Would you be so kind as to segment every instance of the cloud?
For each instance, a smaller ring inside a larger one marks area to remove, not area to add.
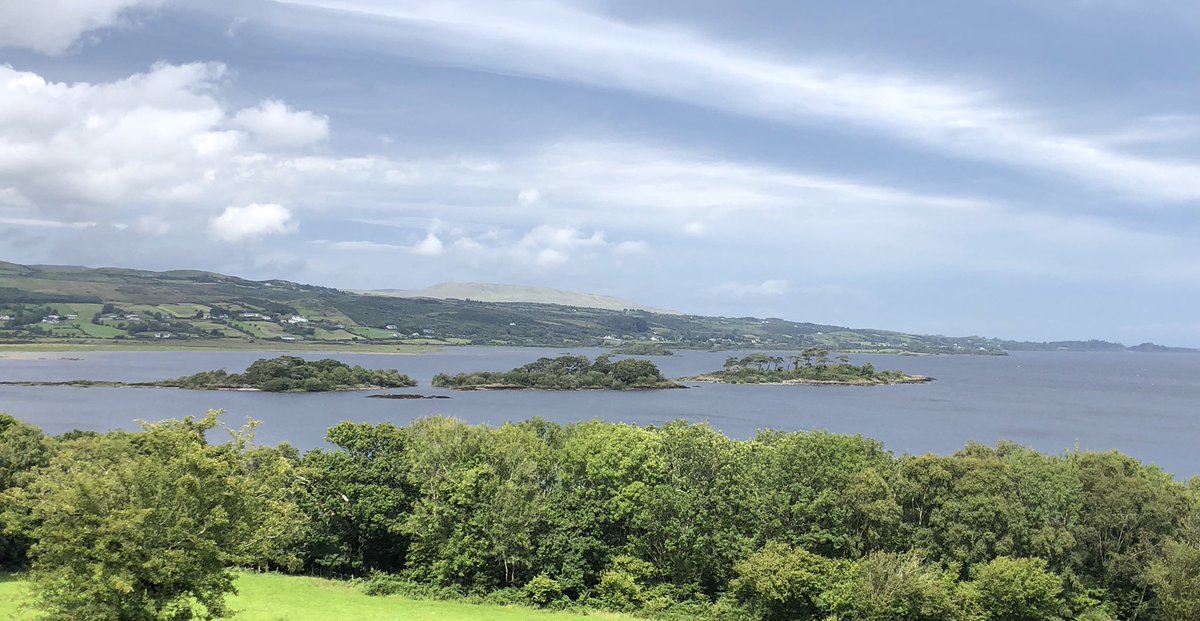
[[[619,257],[627,257],[645,254],[648,249],[648,244],[644,241],[623,241],[615,244],[613,251],[615,255]]]
[[[538,204],[542,198],[540,191],[535,188],[527,188],[521,190],[518,194],[518,203],[523,206],[529,207]]]
[[[98,224],[94,222],[68,222],[29,218],[13,218],[0,216],[0,224],[23,227],[38,228],[65,229],[82,229],[95,227]]]
[[[385,167],[373,158],[297,157],[291,149],[328,135],[326,118],[273,101],[234,113],[225,107],[221,91],[226,85],[227,68],[220,63],[194,63],[182,65],[156,64],[146,72],[107,82],[51,82],[38,74],[0,65],[0,203],[20,210],[12,217],[57,221],[92,221],[108,224],[129,224],[151,214],[159,223],[152,227],[133,227],[131,231],[195,230],[206,226],[208,217],[225,205],[277,202],[303,206],[323,202],[319,197],[341,184],[383,174]]]
[[[266,145],[288,147],[300,147],[324,140],[329,136],[328,118],[308,111],[294,111],[282,102],[274,100],[265,100],[255,107],[239,110],[231,119],[231,126],[247,131],[257,140]]]
[[[409,248],[405,246],[377,242],[364,240],[348,240],[338,241],[322,239],[318,240],[313,240],[309,243],[316,245],[340,250],[357,251],[387,251],[408,250]]]
[[[1200,163],[1146,157],[1119,150],[1098,140],[1059,129],[1048,114],[1010,103],[980,84],[940,80],[913,74],[887,74],[852,63],[824,60],[783,58],[728,44],[670,26],[629,24],[562,2],[548,0],[512,6],[480,1],[454,2],[423,0],[399,4],[385,0],[281,0],[289,4],[345,11],[351,15],[388,19],[404,37],[387,36],[386,43],[398,53],[443,63],[623,90],[685,102],[788,125],[809,126],[815,121],[834,121],[869,129],[916,146],[963,158],[1000,163],[1038,174],[1063,173],[1093,189],[1113,189],[1144,200],[1185,201],[1200,199]],[[1073,109],[1061,113],[1063,124],[1072,123],[1078,114]]]
[[[726,282],[710,289],[710,293],[715,296],[724,297],[728,296],[739,297],[752,296],[756,297],[765,296],[781,296],[789,293],[789,286],[786,280],[769,279],[757,284],[750,283]]]
[[[87,0],[79,1],[57,0],[14,0],[0,3],[0,47],[23,47],[48,55],[62,55],[85,33],[118,24],[136,9],[153,7],[161,4],[161,0]]]
[[[700,221],[689,221],[683,225],[682,229],[685,234],[692,236],[700,236],[704,234],[706,228],[704,223]]]
[[[226,208],[222,214],[210,220],[209,225],[210,234],[216,239],[232,243],[257,240],[270,235],[280,235],[294,232],[298,228],[290,211],[281,205],[253,203],[245,206],[231,206]]]
[[[430,231],[423,240],[415,245],[412,249],[413,253],[423,256],[440,256],[444,251],[444,246],[440,238],[434,232]]]
[[[607,245],[603,232],[596,231],[589,235],[582,233],[574,227],[566,226],[540,225],[527,233],[508,251],[517,259],[544,267],[554,267],[564,265],[574,258],[579,251],[584,251]]]

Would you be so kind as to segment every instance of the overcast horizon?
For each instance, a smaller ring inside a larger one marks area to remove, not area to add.
[[[511,283],[601,294],[695,314],[765,317],[920,333],[1036,340],[1100,339],[1200,347],[1200,216],[1200,5],[1179,0],[1014,0],[832,3],[592,0],[471,1],[305,0],[91,0],[80,2],[0,2],[0,260],[22,263],[209,270],[257,280],[277,278],[346,289],[418,289],[441,282]]]

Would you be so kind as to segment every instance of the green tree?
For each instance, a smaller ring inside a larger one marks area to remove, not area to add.
[[[1184,487],[1158,468],[1144,465],[1132,458],[1115,452],[1078,454],[1072,457],[1083,487],[1081,515],[1072,533],[1076,541],[1077,568],[1092,582],[1108,592],[1108,598],[1117,608],[1117,614],[1123,618],[1135,617],[1149,605],[1141,575],[1159,547],[1175,533],[1189,509]]]
[[[1160,602],[1162,621],[1193,621],[1200,618],[1200,546],[1189,542],[1170,540],[1165,543],[1159,557],[1147,567],[1146,581]]]
[[[250,439],[247,432],[234,432],[230,443],[211,445],[204,436],[218,425],[218,412],[211,412],[206,417],[146,425],[140,433],[85,438],[65,443],[38,478],[25,489],[34,540],[29,580],[36,603],[50,619],[84,619],[173,620],[227,616],[224,596],[233,591],[233,574],[226,566],[261,552],[258,531],[265,524],[286,528],[296,514],[272,483],[256,480],[250,473],[244,452]],[[282,533],[272,532],[263,537],[277,537]]]
[[[304,539],[304,553],[307,565],[314,570],[339,574],[355,574],[373,570],[398,571],[404,568],[410,539],[403,529],[416,493],[409,476],[408,430],[389,424],[371,425],[343,422],[328,430],[325,440],[336,447],[335,451],[314,450],[306,453],[302,463],[308,492],[301,503],[313,522]]]
[[[4,492],[26,482],[36,469],[47,464],[52,453],[51,443],[39,429],[5,414],[0,414],[0,510],[0,545],[0,568],[16,569],[24,565],[30,541],[22,526],[22,506],[18,503],[4,502]]]
[[[967,584],[964,592],[969,603],[977,612],[980,621],[1055,621],[1061,618],[1064,607],[1059,598],[1063,591],[1063,582],[1061,577],[1049,571],[1045,560],[1033,558],[1013,558],[1002,556],[972,568],[973,581]]]
[[[955,578],[953,574],[926,565],[920,552],[896,553],[876,552],[855,562],[821,597],[834,614],[835,619],[849,621],[951,621],[964,618],[964,614],[954,600]]]
[[[731,590],[739,602],[763,621],[788,621],[818,619],[828,610],[820,598],[839,578],[846,566],[846,562],[832,560],[800,548],[794,548],[785,544],[776,543],[768,545],[735,566],[736,576],[731,583]]]

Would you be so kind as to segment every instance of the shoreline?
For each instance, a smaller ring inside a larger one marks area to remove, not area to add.
[[[105,388],[175,389],[179,390],[202,391],[249,392],[272,392],[280,394],[342,392],[364,392],[371,391],[392,390],[396,387],[375,386],[346,387],[317,391],[294,390],[282,391],[266,391],[260,388],[252,387],[233,387],[189,388],[180,386],[166,385],[156,382],[129,382],[98,380],[33,381],[29,380],[19,381],[0,381],[0,386],[37,387]]]
[[[711,374],[705,374],[682,378],[678,381],[735,385],[780,386],[861,386],[865,387],[895,385],[920,384],[933,382],[936,378],[920,375],[905,375],[902,379],[892,380],[866,380],[856,381],[834,380],[795,379],[766,382],[732,382]]]

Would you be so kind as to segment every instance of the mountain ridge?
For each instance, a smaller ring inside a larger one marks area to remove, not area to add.
[[[975,336],[951,337],[756,317],[716,317],[625,308],[620,310],[539,302],[490,302],[470,299],[365,295],[340,289],[276,279],[257,281],[201,270],[154,271],[107,267],[33,266],[0,261],[0,343],[108,344],[193,341],[214,347],[269,343],[287,347],[357,347],[381,345],[489,345],[571,347],[612,347],[629,342],[651,342],[678,348],[729,350],[797,350],[813,348],[852,353],[1004,355],[1008,351],[1081,351],[1194,352],[1198,350],[1145,343],[1134,347],[1100,340],[1037,342],[1005,340]]]
[[[680,315],[685,314],[678,311],[659,309],[613,296],[585,292],[569,291],[555,288],[510,284],[474,282],[442,282],[417,290],[393,289],[351,290],[355,293],[393,297],[422,297],[438,299],[453,299],[503,303],[534,303],[614,310],[640,310],[654,313]]]

